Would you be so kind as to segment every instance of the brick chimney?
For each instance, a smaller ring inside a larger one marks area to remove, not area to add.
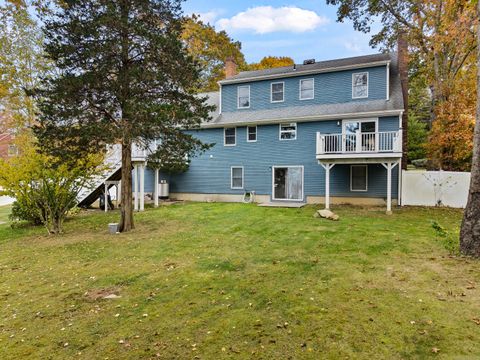
[[[230,56],[226,58],[225,63],[225,75],[226,79],[227,79],[236,75],[237,73],[237,65],[233,56]]]
[[[402,131],[403,139],[402,144],[403,152],[402,165],[402,169],[407,169],[407,150],[408,152],[407,143],[408,119],[408,71],[409,67],[408,44],[405,33],[404,31],[400,31],[398,35],[397,43],[398,61],[398,68],[400,79],[405,110],[402,117]]]

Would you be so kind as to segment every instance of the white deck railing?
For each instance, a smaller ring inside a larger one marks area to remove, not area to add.
[[[402,130],[397,131],[375,132],[364,133],[360,132],[353,133],[325,134],[317,133],[317,139],[316,150],[317,154],[334,154],[357,153],[365,153],[398,152],[402,152]]]

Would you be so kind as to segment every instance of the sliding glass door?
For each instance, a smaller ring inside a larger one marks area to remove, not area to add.
[[[303,166],[296,166],[278,167],[274,166],[273,169],[273,200],[290,200],[303,201]]]

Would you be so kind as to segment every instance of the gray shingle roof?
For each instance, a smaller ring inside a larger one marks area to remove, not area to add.
[[[333,119],[341,117],[350,117],[359,116],[366,113],[378,114],[387,113],[400,113],[404,108],[403,99],[398,71],[396,53],[391,54],[381,54],[364,56],[352,58],[327,61],[305,66],[318,66],[318,68],[330,68],[330,64],[337,64],[334,66],[345,66],[356,65],[355,61],[360,61],[360,66],[374,62],[391,60],[390,73],[390,100],[376,100],[354,101],[344,103],[324,104],[301,106],[284,107],[276,109],[254,110],[245,110],[219,113],[219,92],[205,93],[209,98],[208,103],[217,106],[217,110],[211,114],[212,121],[202,124],[202,127],[221,127],[231,125],[238,125],[256,123],[269,123],[281,121],[301,121],[329,119]],[[260,74],[264,74],[267,72],[281,71],[286,68],[278,68],[266,70],[250,72],[246,72],[248,76],[241,72],[238,76],[243,76],[243,78],[251,78],[253,73]]]
[[[312,72],[333,71],[338,68],[354,66],[362,67],[360,66],[378,62],[385,62],[391,60],[391,54],[373,54],[369,55],[331,60],[317,62],[308,65],[298,64],[294,66],[280,67],[268,69],[252,71],[245,71],[227,79],[220,81],[221,84],[225,84],[237,82],[248,79],[266,77],[276,76],[301,75],[302,72]]]

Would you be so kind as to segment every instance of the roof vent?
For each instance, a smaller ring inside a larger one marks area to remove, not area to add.
[[[315,59],[308,59],[303,61],[303,65],[306,65],[315,64]]]

